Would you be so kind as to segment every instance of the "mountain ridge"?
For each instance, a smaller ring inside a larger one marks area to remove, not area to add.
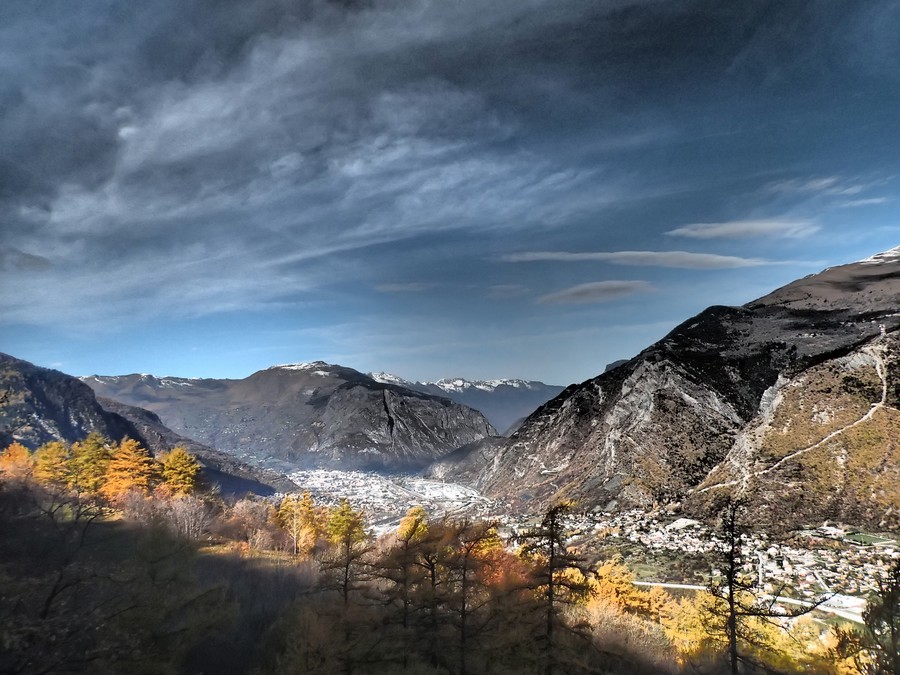
[[[353,368],[317,361],[272,366],[236,380],[165,378],[137,375],[83,377],[100,395],[154,411],[171,428],[223,451],[259,461],[280,460],[306,467],[371,468],[381,470],[418,469],[459,446],[497,433],[481,414],[449,399],[377,381]]]
[[[183,445],[200,460],[206,483],[217,484],[226,493],[239,494],[245,492],[267,494],[296,487],[286,478],[249,466],[200,443],[177,434],[163,425],[153,413],[136,407],[126,406],[96,396],[91,388],[79,379],[54,369],[44,368],[7,354],[0,354],[0,436],[0,450],[16,440],[32,450],[49,441],[75,442],[83,439],[91,432],[98,432],[116,443],[127,437],[138,441],[155,455]]]
[[[814,401],[805,401],[788,421],[809,431],[811,443],[830,432],[829,416],[838,415],[848,396],[861,407],[874,405],[875,374],[862,355],[880,340],[892,364],[897,350],[896,332],[900,326],[900,255],[873,256],[878,262],[863,261],[831,268],[796,281],[739,307],[712,306],[685,321],[625,364],[567,389],[533,413],[505,444],[467,455],[480,458],[481,471],[473,471],[467,458],[463,471],[477,487],[522,509],[534,509],[562,499],[574,499],[586,508],[612,509],[676,504],[702,512],[712,507],[695,492],[718,467],[743,463],[739,475],[751,475],[763,449],[754,445],[742,454],[735,447],[758,420],[761,403],[778,381],[794,384],[820,367],[831,373],[834,402],[808,420]],[[875,525],[895,522],[900,509],[899,489],[886,487],[857,509],[847,497],[816,505],[798,498],[798,518],[845,518]],[[883,454],[869,483],[882,486],[900,463],[900,451],[886,430],[894,423],[879,416],[870,434],[884,436],[883,449],[861,448],[860,454]],[[813,475],[800,464],[791,468],[802,477],[782,480],[785,491],[808,480],[823,482],[827,476]],[[771,487],[752,491],[760,502],[773,507],[779,491]],[[453,465],[445,461],[431,469],[453,480]],[[837,458],[820,459],[835,476],[842,472]],[[807,437],[782,439],[782,444],[805,444]]]

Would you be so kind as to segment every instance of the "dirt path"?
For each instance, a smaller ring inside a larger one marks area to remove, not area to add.
[[[830,433],[818,442],[790,453],[767,468],[745,474],[741,478],[712,485],[693,491],[698,494],[717,489],[741,485],[743,491],[750,479],[759,477],[770,473],[778,469],[786,463],[810,451],[820,447],[849,430],[871,419],[878,410],[886,406],[888,394],[888,385],[885,360],[882,353],[884,349],[884,344],[871,344],[861,350],[872,356],[875,362],[875,369],[882,383],[882,389],[881,400],[871,405],[868,411],[860,418]]]

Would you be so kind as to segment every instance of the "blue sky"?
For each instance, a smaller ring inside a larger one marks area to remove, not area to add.
[[[410,379],[520,377],[561,384],[588,379],[614,359],[630,357],[706,305],[745,303],[795,278],[900,245],[897,197],[900,184],[900,5],[893,1],[700,2],[529,0],[395,0],[290,2],[278,0],[156,0],[144,3],[75,3],[61,1],[0,6],[0,343],[0,351],[73,374],[148,372],[160,375],[242,377],[272,364],[320,359],[364,370],[390,371]]]

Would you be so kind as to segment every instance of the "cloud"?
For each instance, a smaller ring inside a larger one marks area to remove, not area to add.
[[[698,239],[730,239],[771,236],[789,238],[801,238],[809,236],[819,231],[821,226],[809,221],[788,219],[762,219],[758,220],[743,220],[713,223],[697,223],[685,225],[666,232],[668,236],[677,236]]]
[[[846,201],[838,204],[837,206],[844,208],[851,208],[868,206],[879,205],[887,203],[890,201],[887,197],[876,197],[872,198],[868,198]]]
[[[787,194],[806,195],[841,196],[851,196],[859,194],[873,187],[884,185],[890,179],[884,179],[869,181],[848,180],[838,176],[829,176],[825,177],[816,177],[792,179],[772,183],[767,187],[771,192]]]
[[[537,303],[549,305],[598,303],[611,301],[639,293],[646,293],[655,290],[649,282],[637,280],[610,280],[605,281],[585,283],[541,296],[537,299]]]
[[[800,194],[807,193],[829,193],[836,189],[842,178],[835,176],[828,176],[826,177],[815,177],[800,179],[792,179],[780,181],[773,183],[768,186],[769,190],[774,192]]]
[[[618,251],[616,252],[525,252],[503,255],[500,259],[506,262],[525,262],[548,261],[568,262],[591,261],[608,262],[619,265],[636,266],[648,266],[687,269],[722,269],[752,267],[777,263],[761,259],[679,251]]]

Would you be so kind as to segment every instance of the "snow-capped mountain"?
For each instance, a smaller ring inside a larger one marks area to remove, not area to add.
[[[502,432],[511,432],[527,416],[543,404],[563,391],[564,387],[545,384],[541,382],[515,379],[469,380],[461,378],[445,378],[432,382],[412,382],[389,373],[370,373],[370,377],[380,382],[404,387],[432,395],[445,396],[450,399],[478,410],[486,416],[493,426]]]
[[[104,397],[152,410],[172,429],[226,452],[258,460],[272,458],[302,465],[352,468],[416,469],[460,446],[497,433],[480,412],[451,400],[443,393],[424,392],[396,382],[383,383],[353,369],[320,361],[272,366],[240,380],[171,378],[142,375],[84,377],[83,381]]]

